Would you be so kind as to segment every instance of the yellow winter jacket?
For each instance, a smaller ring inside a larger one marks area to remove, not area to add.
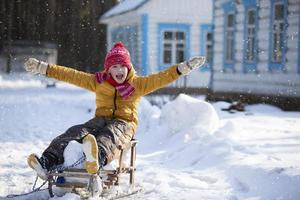
[[[136,75],[134,68],[131,68],[127,78],[128,81],[135,89],[134,93],[125,100],[120,96],[115,88],[106,81],[100,84],[96,80],[95,74],[92,74],[61,66],[49,64],[47,71],[47,76],[62,81],[81,87],[96,93],[96,107],[95,116],[99,117],[116,118],[124,120],[130,123],[133,127],[135,133],[138,123],[138,119],[137,114],[139,102],[141,97],[167,85],[172,82],[178,79],[180,75],[178,74],[177,69],[177,65],[172,66],[169,68],[156,74],[149,75],[144,77]]]

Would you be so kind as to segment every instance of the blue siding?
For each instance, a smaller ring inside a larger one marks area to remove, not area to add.
[[[204,24],[200,25],[200,55],[202,55],[206,56],[206,37],[207,33],[212,33],[212,25],[210,24]],[[209,71],[210,69],[210,67],[211,63],[207,63],[207,62],[199,69],[202,71]]]
[[[286,58],[286,47],[287,39],[286,35],[287,25],[288,24],[287,19],[287,0],[271,0],[271,5],[270,10],[271,8],[270,22],[270,26],[269,41],[269,71],[276,70],[280,70],[284,71],[286,70],[285,66]],[[273,23],[274,7],[275,3],[276,3],[279,2],[283,3],[284,7],[284,21],[283,46],[283,50],[282,48],[283,53],[281,62],[272,62],[272,48],[273,36],[272,32],[273,28]]]
[[[148,71],[149,64],[148,59],[148,19],[148,14],[143,14],[142,17],[141,22],[142,20],[141,26],[142,34],[141,38],[142,38],[141,44],[142,48],[142,75],[147,75]]]
[[[223,4],[222,6],[225,12],[236,11],[236,1],[235,0],[231,0],[228,2]]]
[[[163,32],[169,30],[181,31],[185,32],[185,37],[186,35],[185,42],[185,59],[188,59],[190,56],[190,29],[191,25],[190,24],[174,23],[158,23],[157,42],[158,40],[158,54],[157,56],[158,70],[161,70],[167,68],[169,65],[164,64],[163,61]]]
[[[228,2],[223,4],[224,16],[224,20],[223,31],[224,29],[223,38],[223,68],[225,72],[228,69],[235,71],[234,67],[235,63],[235,34],[234,32],[233,39],[234,37],[233,46],[233,63],[230,63],[226,62],[226,51],[227,47],[226,40],[226,31],[227,19],[226,15],[229,13],[234,13],[234,28],[236,31],[236,7],[235,2],[236,1],[232,0]]]
[[[298,72],[300,75],[300,12],[299,14],[299,18],[298,25],[299,29],[298,34]]]
[[[214,50],[215,44],[214,45],[215,41],[215,32],[214,34],[215,28],[215,9],[216,11],[215,4],[215,0],[213,0],[212,5],[213,5],[212,16],[212,31],[213,35],[212,46],[212,62],[210,68],[211,73],[210,74],[209,86],[207,87],[211,90],[213,90],[214,74],[214,56],[215,48]]]
[[[246,7],[258,6],[256,1],[258,0],[243,0],[243,5]]]
[[[243,3],[245,8],[244,27],[244,35],[243,54],[243,69],[244,73],[251,72],[253,72],[257,70],[257,59],[258,47],[257,40],[258,22],[258,8],[256,0],[243,0]],[[248,36],[247,27],[247,16],[249,9],[251,9],[255,10],[256,13],[255,18],[255,24],[254,49],[254,62],[250,63],[249,64],[246,60],[247,40]]]

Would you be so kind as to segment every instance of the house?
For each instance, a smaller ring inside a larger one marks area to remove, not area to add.
[[[195,88],[208,87],[210,78],[210,68],[212,48],[212,1],[187,0],[124,0],[100,17],[100,23],[107,24],[107,32],[108,50],[112,47],[113,43],[117,41],[122,41],[128,49],[131,55],[132,61],[138,74],[141,75],[146,75],[160,71],[173,64],[178,63],[197,55],[206,55],[208,61],[205,67],[187,77],[182,78],[171,86]]]
[[[278,101],[281,99],[286,99],[281,103],[289,103],[293,101],[294,106],[300,108],[300,22],[300,0],[213,0],[213,55],[212,68],[213,68],[211,88],[215,96],[235,94],[240,98],[245,97],[258,96],[262,98],[269,98],[273,101]]]

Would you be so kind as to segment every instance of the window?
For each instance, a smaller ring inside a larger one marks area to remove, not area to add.
[[[257,42],[257,32],[258,26],[257,28],[258,23],[257,18],[258,13],[257,4],[256,0],[252,0],[248,1],[244,0],[243,3],[245,8],[244,35],[243,57],[243,63],[244,71],[245,73],[250,72],[256,72],[257,68],[256,69],[257,63],[257,52],[258,47]]]
[[[282,48],[283,46],[283,41],[284,23],[284,5],[278,4],[276,5],[275,3],[274,11],[275,13],[272,32],[272,62],[281,62],[283,54]]]
[[[113,30],[111,35],[112,37],[112,43],[118,42],[119,41],[123,42],[126,47],[130,53],[132,63],[139,74],[141,71],[139,63],[139,53],[138,38],[138,34],[137,27],[135,26],[127,26],[125,27],[120,27]]]
[[[187,59],[189,58],[190,36],[190,25],[188,24],[172,23],[159,23],[158,26],[158,40],[157,38],[158,46],[158,57],[157,55],[158,70],[162,70],[166,68],[171,65],[182,62]]]
[[[283,70],[284,68],[285,60],[286,40],[285,35],[286,37],[286,26],[287,24],[286,19],[287,17],[286,2],[282,0],[283,1],[272,1],[271,12],[272,13],[271,20],[271,24],[270,51],[270,70],[276,69],[280,69]]]
[[[212,34],[211,32],[207,32],[206,37],[206,57],[208,64],[211,64],[212,62]]]
[[[207,71],[209,70],[212,63],[212,61],[213,55],[212,57],[213,51],[212,47],[213,45],[213,40],[212,29],[212,25],[210,24],[202,24],[200,27],[200,55],[202,55],[206,56],[206,62],[203,67],[200,68],[202,72],[203,71]]]
[[[185,59],[185,33],[180,31],[165,31],[163,35],[164,35],[163,44],[163,64],[170,64],[183,62]]]
[[[230,71],[234,72],[235,71],[234,67],[235,61],[235,39],[236,19],[236,4],[234,0],[233,0],[223,4],[224,16],[224,33],[223,46],[224,44],[223,53],[223,69],[226,73],[226,71]]]
[[[235,15],[232,13],[228,14],[227,15],[226,17],[227,21],[226,19],[225,41],[225,45],[226,49],[225,50],[226,54],[225,61],[227,63],[233,63],[234,61],[234,26]]]
[[[253,63],[255,60],[256,55],[255,54],[255,39],[256,41],[255,34],[256,26],[255,21],[256,11],[251,9],[252,10],[248,10],[247,15],[247,27],[246,32],[247,36],[245,41],[246,43],[246,49],[245,62],[248,63]]]

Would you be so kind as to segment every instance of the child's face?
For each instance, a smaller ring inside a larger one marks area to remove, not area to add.
[[[121,65],[121,64],[118,64],[111,66],[109,69],[108,73],[110,73],[112,77],[118,84],[122,84],[126,79],[128,72],[128,68],[124,66]]]

